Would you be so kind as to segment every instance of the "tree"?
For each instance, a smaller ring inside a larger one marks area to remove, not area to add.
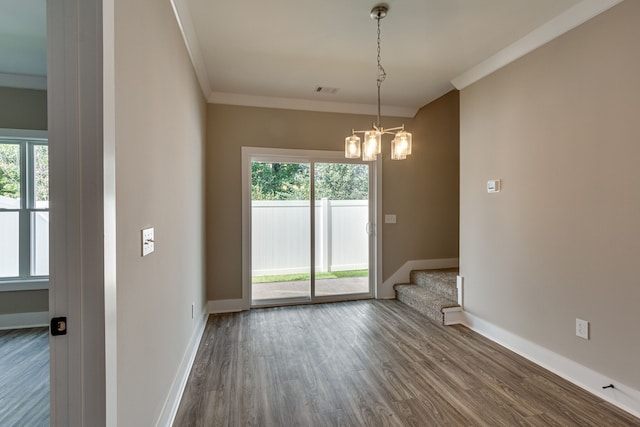
[[[308,200],[310,193],[310,169],[308,165],[295,163],[274,163],[252,162],[252,200]],[[368,169],[367,165],[327,163],[315,163],[315,189],[316,199],[327,198],[333,200],[366,200],[368,196]]]
[[[331,200],[364,200],[368,199],[368,169],[367,165],[348,164],[318,163],[315,168],[315,191],[317,199],[323,198],[327,198]]]
[[[295,163],[272,163],[252,162],[252,200],[304,200],[309,198],[310,190],[310,174],[308,165]]]
[[[19,158],[20,148],[18,144],[0,144],[0,195],[15,199],[20,199],[20,162]]]
[[[35,200],[40,202],[49,201],[49,190],[48,147],[45,145],[34,145],[34,157],[35,191]]]

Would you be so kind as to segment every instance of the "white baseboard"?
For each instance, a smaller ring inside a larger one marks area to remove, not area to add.
[[[39,327],[48,326],[49,322],[49,313],[46,311],[42,312],[15,313],[9,314],[0,314],[0,330],[17,329]]]
[[[198,321],[198,323],[193,333],[186,351],[172,385],[168,396],[166,400],[158,420],[156,426],[168,427],[172,426],[179,407],[180,402],[199,347],[200,342],[204,332],[209,312],[205,312]]]
[[[411,270],[428,269],[451,268],[458,267],[459,259],[457,258],[447,258],[445,259],[410,260],[409,260],[395,272],[386,280],[384,281],[378,290],[376,296],[377,299],[391,299],[395,298],[395,292],[392,286],[398,283],[408,283]]]
[[[525,339],[471,314],[463,311],[463,324],[474,331],[507,348],[582,388],[604,400],[640,418],[640,391],[632,388],[595,371],[539,345]],[[615,388],[602,389],[603,385],[614,384]]]
[[[212,300],[208,301],[208,310],[210,314],[236,312],[248,310],[250,308],[247,303],[244,299],[231,299],[227,300]]]

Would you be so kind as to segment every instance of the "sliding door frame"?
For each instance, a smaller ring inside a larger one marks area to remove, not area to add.
[[[251,309],[252,297],[252,253],[251,196],[251,163],[255,161],[274,162],[310,163],[311,167],[310,173],[314,173],[315,169],[312,165],[317,162],[362,164],[362,162],[345,159],[343,151],[330,151],[264,148],[260,147],[242,147],[242,308],[246,310]],[[382,237],[378,230],[382,215],[381,203],[382,185],[381,159],[367,164],[370,168],[370,194],[369,199],[371,239],[369,246],[369,284],[370,293],[364,294],[349,294],[344,296],[338,295],[315,297],[313,288],[315,265],[311,265],[311,299],[274,300],[259,306],[319,303],[344,300],[376,298],[382,281]],[[315,243],[312,232],[311,249],[312,259],[315,259]],[[311,208],[311,225],[315,224],[315,209]],[[310,205],[314,206],[313,194],[310,194]]]

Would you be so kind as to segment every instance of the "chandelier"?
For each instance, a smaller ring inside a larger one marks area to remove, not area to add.
[[[381,152],[381,145],[382,135],[388,134],[395,135],[394,139],[391,142],[391,158],[394,160],[404,160],[406,156],[411,154],[412,141],[412,137],[411,133],[405,131],[404,126],[386,129],[380,125],[380,113],[381,109],[380,92],[381,86],[386,77],[386,73],[381,64],[381,55],[380,20],[386,16],[388,11],[388,6],[383,3],[374,7],[370,13],[371,18],[376,20],[377,24],[377,98],[377,119],[370,130],[364,130],[360,131],[352,130],[352,135],[345,138],[345,158],[359,158],[361,155],[363,161],[375,161],[377,157]],[[364,134],[364,141],[361,145],[361,138],[355,134]]]

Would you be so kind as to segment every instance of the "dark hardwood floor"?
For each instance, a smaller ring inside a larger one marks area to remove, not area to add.
[[[35,427],[42,426],[49,426],[49,340],[47,328],[33,328],[31,329],[5,330],[0,331],[0,426],[4,427],[23,426]]]
[[[261,309],[248,312],[210,316],[176,419],[174,426],[516,426],[640,426],[640,420],[462,326],[442,327],[395,300],[369,301]]]

